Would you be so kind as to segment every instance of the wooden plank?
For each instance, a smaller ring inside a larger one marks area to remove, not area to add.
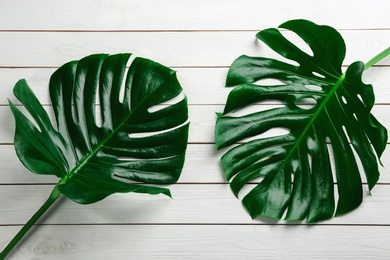
[[[289,19],[304,18],[339,28],[346,40],[347,52],[345,66],[356,60],[366,61],[387,47],[390,39],[390,21],[388,17],[388,3],[384,1],[345,1],[333,0],[312,2],[308,0],[287,1],[229,0],[131,0],[104,1],[84,0],[55,1],[49,0],[31,1],[23,0],[17,1],[3,0],[0,5],[0,164],[0,250],[4,247],[47,197],[57,178],[30,174],[16,158],[12,145],[14,126],[6,98],[13,100],[12,87],[19,78],[27,78],[43,103],[49,105],[47,81],[54,68],[31,68],[36,67],[57,67],[69,61],[93,53],[105,52],[109,53],[130,52],[158,61],[177,70],[190,104],[191,131],[187,157],[180,183],[171,186],[174,200],[162,195],[152,196],[137,194],[116,194],[97,204],[82,206],[67,200],[61,200],[42,222],[50,225],[40,225],[8,259],[238,259],[388,259],[390,254],[389,191],[390,175],[388,170],[381,170],[383,176],[370,197],[364,185],[365,198],[361,207],[349,214],[317,225],[285,225],[284,221],[276,222],[263,219],[252,220],[224,182],[219,163],[221,152],[215,152],[213,132],[216,118],[214,112],[222,110],[229,90],[223,87],[228,65],[241,54],[277,57],[263,44],[255,41],[254,35],[258,30],[276,26]],[[384,66],[368,70],[364,76],[366,81],[374,83],[377,96],[374,114],[389,128],[390,118],[387,114],[390,104],[389,81],[390,57],[379,63]],[[383,156],[384,165],[390,165],[389,150]],[[261,108],[271,108],[270,103]]]
[[[187,95],[189,104],[225,104],[228,94],[233,89],[224,87],[228,68],[173,68],[177,71],[177,75],[185,93]],[[12,90],[16,82],[22,78],[26,79],[32,89],[43,104],[50,104],[48,85],[51,74],[57,69],[53,68],[16,68],[10,69],[4,68],[0,68],[0,77],[1,81],[0,96],[5,98],[0,99],[0,105],[8,105],[7,98],[13,98]],[[390,67],[375,67],[366,71],[363,75],[363,81],[373,85],[376,96],[376,103],[390,103],[390,88],[387,83],[390,82]],[[15,104],[21,104],[17,100]]]
[[[217,152],[213,144],[202,145],[196,144],[189,144],[187,148],[186,160],[179,183],[217,183],[226,182],[221,172],[220,163],[221,152]],[[18,159],[13,145],[0,145],[0,184],[13,184],[20,183],[18,184],[39,183],[56,183],[59,179],[54,176],[46,176],[30,173],[28,169],[26,169]]]
[[[223,105],[191,105],[189,108],[190,129],[189,134],[189,143],[214,143],[214,131],[216,119],[215,112],[223,112]],[[14,121],[13,116],[8,106],[0,106],[0,143],[12,143],[14,134]],[[375,116],[386,128],[390,129],[390,114],[388,113],[389,105],[375,105],[372,112]],[[281,129],[275,129],[275,131],[270,131],[263,134],[262,137],[280,134],[284,133],[285,131]],[[255,107],[251,107],[251,110],[257,109],[261,110],[276,107],[269,105],[259,105]],[[45,108],[50,111],[51,107],[46,106]],[[53,117],[51,112],[49,116]],[[20,110],[24,110],[22,106]]]
[[[220,164],[220,159],[224,151],[216,151],[214,144],[189,144],[187,148],[186,159],[181,176],[178,183],[222,183],[226,182]],[[58,180],[58,178],[54,176],[46,176],[30,173],[22,164],[18,159],[15,153],[13,145],[0,145],[0,173],[0,184],[24,184],[47,183],[55,184]],[[390,169],[381,167],[379,168],[381,175],[378,183],[390,183]],[[386,168],[390,166],[390,149],[386,149],[382,157],[382,161]],[[363,181],[365,182],[365,177],[363,177]]]
[[[176,225],[160,226],[152,225],[130,226],[117,225],[113,226],[39,226],[23,244],[14,251],[10,258],[14,260],[35,259],[47,260],[52,259],[60,260],[73,259],[215,259],[277,259],[388,259],[389,253],[388,244],[390,240],[390,228],[379,226],[309,226],[270,226],[214,225],[198,226]],[[17,231],[20,227],[0,227],[0,245],[4,245]]]
[[[176,184],[169,187],[173,195],[173,199],[163,195],[150,195],[131,193],[112,195],[98,203],[87,205],[82,205],[75,203],[64,197],[60,199],[53,209],[41,223],[48,224],[156,224],[216,224],[220,223],[227,224],[246,224],[250,225],[265,224],[305,224],[305,222],[287,222],[282,220],[278,222],[267,218],[259,218],[252,220],[238,199],[234,196],[227,184]],[[2,206],[0,210],[0,224],[5,225],[17,225],[24,224],[47,199],[54,185],[2,185],[0,191],[0,201]],[[352,212],[318,224],[335,225],[347,224],[362,225],[390,225],[390,210],[388,206],[390,202],[390,185],[379,185],[372,190],[372,195],[368,195],[368,187],[364,185],[364,200],[360,207]],[[248,190],[254,187],[251,183]]]
[[[55,32],[51,33],[43,32],[1,32],[0,37],[0,66],[14,66],[18,67],[29,66],[59,66],[71,60],[76,60],[93,53],[117,53],[128,52],[157,61],[167,66],[230,66],[233,60],[243,54],[261,56],[276,57],[272,50],[255,41],[255,32],[134,32],[130,33],[124,32],[113,32],[109,33],[99,32]],[[389,46],[390,30],[369,30],[365,31],[349,30],[342,32],[348,49],[348,54],[345,60],[345,65],[358,60],[367,61]],[[379,64],[384,65],[390,65],[390,58],[386,58]]]
[[[174,1],[166,0],[141,0],[104,2],[89,0],[80,1],[74,0],[69,0],[65,2],[58,1],[42,0],[36,3],[26,0],[21,1],[3,1],[0,5],[0,30],[256,30],[268,27],[274,27],[287,20],[301,18],[309,19],[322,24],[328,24],[341,28],[363,29],[368,28],[390,28],[386,5],[386,1],[369,2],[365,1],[340,1],[336,0],[318,1],[314,4],[308,0],[286,1],[280,0],[268,1],[244,0],[238,1],[228,0],[217,0],[213,1],[201,0],[196,1],[186,0],[178,0]]]

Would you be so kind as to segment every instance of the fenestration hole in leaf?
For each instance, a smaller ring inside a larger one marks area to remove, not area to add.
[[[347,138],[349,144],[350,142],[351,144],[351,140],[350,139],[346,128],[344,124],[342,127],[342,128],[346,138]]]
[[[131,55],[128,60],[126,64],[126,68],[122,81],[119,94],[119,102],[123,103],[124,99],[125,90],[127,78],[129,70],[129,68],[136,57],[135,55]],[[131,92],[131,86],[130,84],[129,89]]]
[[[100,110],[95,108],[95,125],[100,128],[101,128],[103,123],[102,114]]]
[[[225,114],[224,116],[235,117],[241,117],[255,113],[256,113],[268,110],[271,108],[276,107],[280,107],[285,105],[285,103],[279,100],[271,100],[271,99],[264,102],[256,103],[251,106],[250,105],[246,106],[240,108]]]
[[[270,78],[266,79],[260,79],[252,83],[252,84],[264,86],[275,86],[284,85],[285,83],[284,81],[277,79]]]
[[[312,74],[317,77],[325,79],[326,77],[323,75],[317,72],[313,71]]]
[[[359,157],[357,152],[354,146],[351,143],[351,148],[356,160],[357,165],[360,173],[361,180],[363,183],[367,183],[367,180],[365,172],[363,166],[361,158]],[[366,189],[368,192],[368,188],[366,185]],[[371,147],[373,150],[372,144]]]
[[[179,94],[171,99],[168,100],[164,102],[153,106],[148,108],[147,110],[149,113],[153,113],[163,109],[169,106],[172,106],[179,103],[185,99],[186,97],[184,93],[182,92],[179,93]]]
[[[357,122],[358,120],[358,119],[355,112],[354,114],[353,112],[353,117],[354,117]]]
[[[303,52],[312,57],[314,56],[314,54],[309,45],[299,36],[294,32],[286,30],[280,30],[280,33],[289,41],[293,44],[299,49]]]
[[[321,87],[316,85],[312,85],[308,84],[309,85],[305,85],[305,87],[311,90],[315,90],[320,91],[323,89]]]
[[[130,157],[123,156],[119,156],[118,155],[117,160],[122,161],[137,161],[141,160],[156,161],[168,159],[173,158],[176,156],[172,156],[157,158],[150,158],[144,159],[146,158]]]
[[[95,93],[91,93],[95,95],[94,103],[95,107],[94,116],[95,121],[95,125],[100,128],[102,127],[102,115],[100,109],[96,109],[96,108],[100,103],[101,94],[100,87],[100,77],[97,77],[96,79],[97,83],[96,83],[97,85]]]
[[[265,132],[258,135],[251,136],[251,137],[244,138],[239,142],[245,143],[254,140],[265,138],[269,138],[273,136],[280,136],[287,135],[291,132],[290,131],[288,128],[280,127],[275,127],[271,129],[270,129]]]
[[[238,194],[238,199],[242,200],[257,184],[255,184],[258,183],[262,182],[260,181],[265,177],[261,176],[263,177],[259,177],[255,183],[253,182],[252,181],[246,185],[244,185],[241,189]]]
[[[78,119],[76,109],[74,104],[72,104],[71,107],[71,111],[73,122],[76,124],[78,124]]]
[[[42,133],[42,131],[38,124],[31,115],[29,112],[28,114],[28,112],[24,106],[20,106],[20,107],[18,106],[19,111],[28,119],[28,121],[36,127],[38,131]],[[52,117],[54,117],[53,115],[52,113]]]
[[[133,133],[128,134],[129,138],[143,138],[160,134],[165,134],[163,133],[169,132],[182,127],[188,124],[189,122],[188,118],[187,121],[179,125],[172,128],[165,129],[160,131],[149,132],[145,132]]]
[[[286,58],[278,53],[273,53],[273,55],[271,56],[267,56],[265,55],[264,57],[273,59],[273,58],[277,57],[277,60],[281,61],[287,64],[289,64],[296,67],[299,67],[300,65],[297,61],[290,59]]]
[[[295,101],[295,105],[300,108],[303,109],[308,110],[316,106],[317,102],[314,98],[302,98],[304,99],[299,99]]]
[[[309,152],[308,156],[308,160],[309,164],[308,162],[309,167],[310,171],[309,169],[310,174],[313,174],[312,169],[312,165],[313,161],[312,156]]]
[[[335,161],[333,147],[329,137],[326,138],[327,148],[328,153],[331,169],[333,181],[334,183],[337,180],[336,171]]]
[[[360,100],[364,106],[366,106],[363,100],[361,95],[359,94],[357,94],[357,96]]]
[[[333,149],[334,150],[329,138],[327,138],[327,145],[329,158],[331,170],[332,175],[333,183],[336,184],[337,183],[337,174],[335,160],[334,153]],[[339,193],[336,185],[335,186],[334,184],[334,188],[333,192],[335,204],[336,205],[335,209],[333,213],[334,214],[337,207],[337,202],[339,197]]]
[[[112,175],[112,178],[119,181],[126,183],[133,184],[139,184],[146,185],[144,184],[143,183],[138,181],[132,180],[125,178],[122,177],[117,175]]]

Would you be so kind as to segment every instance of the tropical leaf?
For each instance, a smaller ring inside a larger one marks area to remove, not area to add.
[[[65,64],[52,75],[50,82],[50,93],[57,125],[53,126],[46,112],[24,80],[19,80],[14,89],[14,93],[34,119],[35,124],[31,122],[10,102],[16,120],[15,149],[20,159],[27,168],[38,174],[52,174],[62,179],[57,186],[58,190],[69,198],[79,203],[93,203],[115,192],[169,193],[167,189],[125,182],[127,180],[152,184],[167,184],[176,182],[179,178],[184,161],[188,132],[188,116],[186,99],[151,113],[150,108],[178,96],[182,91],[173,71],[155,62],[136,57],[127,71],[126,66],[131,54],[108,55],[98,54]],[[100,108],[95,112],[95,101],[98,97]],[[98,113],[101,117],[101,125],[97,123]],[[121,91],[123,80],[124,85]]]
[[[349,212],[361,204],[363,195],[362,179],[359,164],[364,172],[370,190],[374,187],[379,177],[378,160],[385,148],[387,140],[387,131],[370,112],[374,104],[374,95],[372,86],[363,83],[361,77],[365,68],[363,62],[355,62],[342,74],[342,66],[345,54],[345,44],[339,33],[331,27],[317,25],[307,20],[293,20],[282,24],[279,28],[296,33],[311,49],[313,55],[307,54],[283,36],[279,29],[271,28],[260,32],[255,36],[284,58],[299,64],[296,65],[270,58],[241,56],[232,63],[227,78],[227,86],[239,85],[230,92],[223,114],[218,114],[215,132],[216,147],[220,149],[231,146],[248,138],[253,139],[235,146],[225,153],[221,160],[226,179],[231,181],[231,187],[236,197],[246,185],[261,179],[244,197],[242,201],[245,207],[252,217],[263,216],[279,219],[285,214],[287,220],[301,220],[307,218],[308,222],[320,221]],[[274,101],[283,102],[280,106],[239,116],[233,114],[250,105],[260,109],[259,102]],[[287,133],[266,137],[258,136],[276,128],[288,129]],[[276,85],[260,85],[258,80],[271,79],[281,81]],[[335,196],[335,181],[337,186],[338,197]],[[312,105],[305,107],[301,105],[306,103]]]
[[[11,101],[10,105],[16,121],[15,146],[18,157],[27,168],[35,173],[55,175],[60,178],[48,200],[20,232],[0,256],[4,257],[52,203],[62,194],[74,201],[83,204],[94,203],[115,192],[133,192],[155,194],[162,193],[171,196],[167,188],[142,184],[174,184],[179,178],[184,162],[188,136],[188,112],[187,101],[174,71],[150,60],[138,57],[132,60],[129,69],[126,64],[131,61],[131,54],[121,54],[109,56],[105,54],[98,54],[65,64],[52,75],[49,88],[55,116],[56,125],[52,124],[47,113],[25,81],[21,79],[15,86],[14,93],[26,109],[32,120],[28,119]],[[96,100],[101,106],[95,106]],[[170,105],[160,105],[165,102]]]

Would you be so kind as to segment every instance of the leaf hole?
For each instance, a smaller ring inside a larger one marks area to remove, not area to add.
[[[128,134],[128,137],[131,138],[142,138],[149,137],[157,135],[162,134],[175,130],[184,126],[188,124],[189,124],[189,120],[185,121],[185,122],[179,125],[172,128],[160,130],[161,131],[146,132],[132,133]]]
[[[266,104],[263,104],[259,103],[252,105],[250,105],[237,109],[226,114],[223,116],[236,117],[240,117],[268,110],[273,108],[277,106],[283,106],[286,104],[279,100],[267,100],[267,106]],[[269,104],[272,103],[272,106],[268,104]]]
[[[364,169],[362,162],[360,157],[355,149],[355,148],[351,143],[351,149],[355,158],[356,162],[360,175],[362,182],[367,183],[367,179],[365,174],[361,174],[365,172]],[[371,172],[366,173],[369,174],[371,174]],[[372,144],[371,147],[372,149]]]
[[[131,55],[128,60],[126,64],[126,67],[125,72],[123,76],[122,81],[120,88],[119,95],[119,102],[123,103],[125,94],[126,86],[127,77],[129,72],[129,68],[132,63],[136,57],[134,56],[136,55]]]
[[[300,65],[297,61],[290,59],[287,58],[280,54],[276,52],[271,52],[268,54],[262,55],[265,57],[271,59],[276,59],[280,61],[295,67],[299,67]],[[255,41],[258,42],[258,41],[259,40]]]
[[[313,70],[312,74],[317,77],[324,79],[326,78],[324,75],[314,71]]]
[[[364,106],[366,106],[361,95],[359,94],[357,94],[357,96]]]
[[[290,130],[286,128],[280,127],[274,127],[265,132],[258,135],[250,136],[252,137],[243,138],[240,143],[242,142],[243,143],[248,142],[254,140],[265,138],[269,138],[275,136],[282,136],[290,134]]]
[[[281,80],[277,79],[268,78],[266,79],[261,79],[254,82],[252,83],[254,84],[264,86],[278,86],[286,84]]]
[[[308,110],[316,106],[317,102],[314,98],[304,98],[296,100],[295,105],[300,108],[303,109]]]
[[[312,57],[314,57],[314,54],[312,50],[308,44],[298,35],[295,32],[291,31],[284,30],[280,30],[280,32],[287,40],[293,44],[302,51],[308,55]]]
[[[305,85],[305,87],[311,90],[320,91],[323,89],[319,86],[313,85],[307,84],[309,85]]]
[[[347,104],[347,101],[345,97],[343,95],[342,98],[342,102],[345,104]]]
[[[103,124],[103,120],[101,108],[101,105],[95,105],[95,122],[96,126],[100,128]]]
[[[358,120],[356,113],[353,113],[353,117],[354,117],[357,122]]]
[[[307,141],[307,146],[310,151],[311,149],[311,151],[316,149],[317,147],[317,143],[312,138],[308,138]]]
[[[337,180],[337,175],[336,170],[335,159],[334,154],[333,147],[331,144],[328,144],[327,147],[329,159],[331,170],[332,179],[332,183],[335,183]],[[336,188],[335,187],[333,193],[335,204],[336,202],[337,203],[339,196],[338,189]],[[333,214],[333,216],[335,212],[337,208],[338,207],[335,207]],[[329,138],[329,143],[330,143],[330,139]],[[328,137],[327,138],[328,140]]]
[[[34,126],[38,131],[42,133],[42,129],[41,129],[36,121],[27,110],[24,106],[20,106],[20,107],[18,106],[17,108],[27,119],[30,123],[34,125]]]
[[[163,109],[167,107],[168,106],[172,106],[179,103],[185,99],[186,97],[183,91],[178,94],[178,95],[171,99],[159,104],[153,106],[148,108],[147,110],[149,113],[153,113]]]
[[[174,158],[176,155],[173,156],[157,158],[141,158],[133,157],[123,156],[119,156],[118,155],[117,160],[125,162],[133,162],[141,160],[144,161],[144,160],[151,161],[157,161],[167,159]]]
[[[145,185],[145,184],[139,181],[132,180],[127,178],[125,178],[121,176],[115,175],[116,174],[112,175],[112,178],[118,181],[130,184],[140,184]]]
[[[313,174],[313,170],[312,170],[313,168],[312,167],[313,161],[312,154],[310,153],[307,155],[308,159],[309,172],[312,174]]]
[[[297,61],[286,58],[283,56],[277,53],[274,53],[276,54],[272,54],[274,55],[267,57],[271,59],[276,59],[280,61],[295,67],[299,67],[300,65]]]
[[[242,187],[238,194],[238,199],[241,200],[258,184],[254,184],[253,182],[247,184]],[[264,177],[265,176],[262,176],[257,179],[256,183],[260,183],[261,181]]]
[[[342,127],[342,128],[345,136],[348,141],[348,143],[352,143],[351,142],[349,135],[345,126],[344,124]]]
[[[71,107],[71,111],[73,122],[76,124],[78,124],[79,121],[78,118],[76,109],[76,105],[72,104]]]
[[[102,128],[102,113],[101,111],[96,109],[98,103],[99,105],[100,103],[100,95],[101,97],[100,88],[98,87],[96,88],[95,101],[94,103],[95,107],[95,111],[94,115],[95,125],[100,128],[101,126]],[[99,87],[99,82],[98,85]]]
[[[101,128],[103,124],[102,112],[100,110],[96,109],[98,107],[95,107],[95,114],[94,112],[95,120],[95,125],[99,128]]]

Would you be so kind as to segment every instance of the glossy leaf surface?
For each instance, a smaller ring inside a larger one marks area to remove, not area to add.
[[[343,74],[341,68],[346,49],[343,39],[335,29],[327,26],[320,26],[305,20],[293,20],[282,24],[278,29],[272,28],[261,31],[255,36],[284,58],[299,64],[296,65],[270,58],[241,56],[232,63],[227,78],[227,86],[239,85],[230,92],[223,114],[218,114],[215,132],[216,146],[220,149],[231,146],[248,138],[252,140],[232,147],[222,158],[222,166],[227,179],[231,181],[231,187],[236,197],[245,185],[261,180],[243,199],[243,204],[253,218],[263,216],[279,219],[285,214],[287,220],[301,220],[307,218],[308,222],[320,221],[349,212],[361,204],[363,195],[361,172],[364,172],[370,191],[379,179],[378,160],[385,148],[387,139],[387,131],[370,112],[374,104],[374,95],[372,86],[363,83],[361,78],[364,68],[363,62],[354,62]],[[284,37],[280,29],[295,32],[310,48],[313,55],[306,53]],[[257,104],[266,101],[277,101],[283,104],[271,109],[261,110],[262,105]],[[276,128],[283,128],[288,133],[263,137],[259,135]],[[237,116],[233,113],[249,106],[257,107],[259,111]],[[261,85],[258,81],[265,79],[280,80],[278,85]]]
[[[98,54],[65,64],[52,75],[49,87],[56,123],[52,124],[47,113],[25,81],[21,79],[15,86],[14,93],[24,106],[32,119],[31,121],[10,101],[10,105],[16,121],[15,146],[18,157],[27,168],[35,173],[55,175],[61,179],[56,187],[64,195],[76,202],[84,204],[96,202],[115,192],[133,192],[170,195],[169,190],[163,187],[147,186],[141,184],[169,184],[178,181],[183,165],[188,136],[188,112],[187,101],[174,71],[150,60],[137,57],[131,63],[129,68],[126,67],[131,55],[127,54],[112,55]],[[165,105],[159,105],[175,98],[179,100]],[[182,100],[176,97],[183,95]]]

